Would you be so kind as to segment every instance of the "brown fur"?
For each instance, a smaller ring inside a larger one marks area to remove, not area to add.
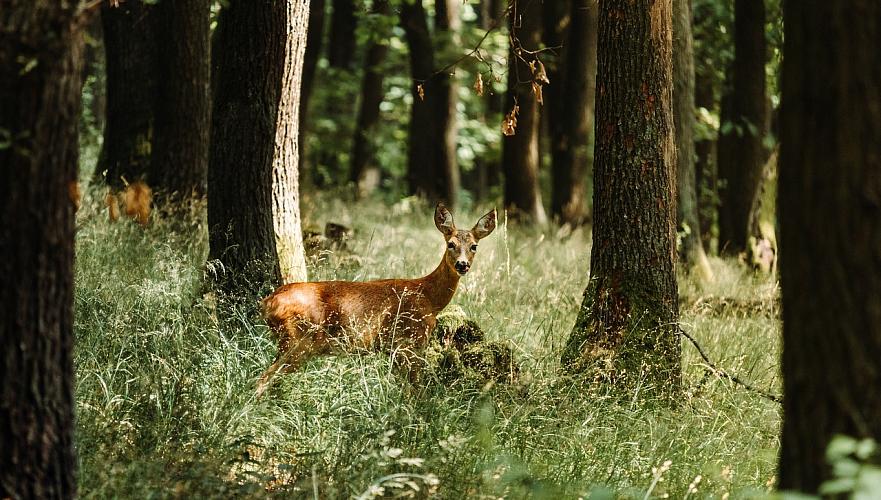
[[[149,221],[152,203],[152,189],[140,180],[127,185],[123,192],[118,195],[114,195],[113,192],[108,192],[105,198],[105,203],[108,207],[110,221],[117,221],[120,215],[119,206],[121,201],[126,215],[131,218],[136,220],[141,226],[146,226]]]
[[[258,396],[264,392],[277,372],[292,372],[312,356],[350,350],[381,350],[395,353],[396,364],[402,364],[412,375],[418,372],[416,354],[425,347],[436,324],[436,316],[450,302],[457,287],[460,276],[456,262],[466,273],[474,257],[478,240],[489,235],[495,227],[495,211],[487,213],[472,230],[457,230],[448,209],[439,204],[435,213],[436,226],[444,235],[447,248],[437,268],[425,277],[413,279],[389,279],[365,282],[348,282],[342,281],[295,283],[282,286],[263,300],[263,312],[267,323],[279,339],[279,350],[275,361],[263,374],[258,385]]]

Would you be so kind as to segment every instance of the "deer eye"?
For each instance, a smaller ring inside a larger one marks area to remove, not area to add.
[[[478,247],[476,244],[471,246],[471,250],[472,252],[476,252],[478,248]]]
[[[447,248],[450,250],[455,250],[455,244],[453,242],[449,242],[447,245]]]

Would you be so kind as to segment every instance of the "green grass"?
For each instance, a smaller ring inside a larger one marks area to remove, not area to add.
[[[218,317],[228,307],[201,293],[208,244],[203,207],[195,207],[186,221],[153,220],[145,230],[130,222],[108,223],[98,195],[87,196],[78,217],[76,291],[77,440],[81,496],[86,498],[125,497],[136,498],[262,496],[323,498],[411,494],[417,497],[550,498],[643,498],[652,486],[651,497],[683,498],[697,476],[702,477],[692,498],[759,497],[773,483],[780,421],[780,406],[713,377],[705,381],[703,364],[691,345],[683,345],[685,398],[675,406],[656,401],[650,390],[623,394],[605,386],[571,381],[559,375],[559,355],[577,313],[588,270],[589,230],[561,237],[554,231],[507,227],[503,216],[495,233],[482,243],[474,266],[453,300],[495,340],[510,342],[522,367],[522,382],[516,386],[430,385],[415,391],[392,372],[386,357],[360,355],[315,359],[301,372],[283,377],[259,402],[253,398],[256,378],[274,357],[274,345],[263,322],[238,308]],[[745,271],[736,263],[713,260],[718,282],[704,287],[681,276],[682,324],[721,366],[762,387],[779,391],[777,293],[774,283]],[[330,220],[355,228],[350,254],[323,254],[309,261],[311,279],[367,279],[424,275],[439,262],[444,242],[433,226],[430,208],[407,201],[388,207],[321,198],[305,202],[306,225],[321,227]],[[460,225],[469,226],[483,213],[455,213]],[[671,461],[658,482],[652,472]]]

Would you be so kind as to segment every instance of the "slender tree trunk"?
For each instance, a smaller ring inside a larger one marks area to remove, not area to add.
[[[746,250],[751,212],[759,188],[764,160],[766,156],[763,140],[765,134],[766,112],[765,70],[766,54],[764,0],[735,0],[735,56],[731,94],[731,117],[732,129],[719,140],[731,141],[724,149],[731,154],[723,157],[720,143],[719,175],[724,183],[719,218],[719,252],[730,255],[736,255]]]
[[[331,67],[346,69],[351,69],[354,64],[354,60],[356,44],[355,35],[357,24],[355,0],[332,0],[333,10],[332,14],[328,50],[328,62]]]
[[[605,0],[600,3],[598,53],[596,142],[593,242],[589,280],[579,314],[562,359],[564,366],[574,371],[598,367],[614,380],[627,384],[635,383],[634,374],[645,374],[658,390],[675,392],[680,382],[680,344],[675,325],[678,320],[677,286],[675,278],[675,151],[672,109],[672,23],[670,2],[646,0]]]
[[[520,48],[532,51],[539,50],[541,43],[541,7],[539,2],[517,2],[517,8],[512,13],[509,25],[512,39],[508,60],[508,93],[506,99],[505,112],[511,114],[517,108],[516,117],[517,121],[515,133],[503,137],[504,203],[512,218],[528,219],[539,224],[546,223],[547,217],[542,202],[538,176],[540,165],[539,136],[540,126],[540,106],[532,85],[542,85],[539,75],[534,75],[527,62],[536,58],[523,51],[517,56]]]
[[[881,319],[877,303],[881,292],[881,268],[878,263],[881,240],[881,141],[881,75],[876,48],[881,44],[881,4],[872,0],[855,0],[848,2],[810,2],[787,0],[782,84],[781,147],[779,173],[780,262],[783,309],[783,348],[784,416],[780,454],[780,488],[815,494],[820,484],[833,476],[824,456],[829,441],[836,433],[881,441],[881,369]]]
[[[498,186],[500,175],[499,159],[485,155],[475,160],[474,168],[470,174],[465,173],[465,181],[471,188],[477,201],[482,201],[488,198],[491,187]],[[500,0],[481,0],[480,5],[478,24],[481,29],[488,31],[495,28],[497,24],[503,22],[502,17],[505,6]],[[485,82],[484,99],[484,106],[481,110],[481,120],[485,123],[490,123],[494,125],[499,122],[502,105],[501,96],[492,91],[492,82],[486,80],[486,75],[481,75]]]
[[[205,195],[209,146],[210,114],[210,0],[164,0],[157,5],[157,39],[159,51],[157,76],[158,94],[155,111],[154,138],[152,152],[153,187],[155,191],[174,199]]]
[[[299,134],[299,166],[301,185],[310,183],[309,174],[310,170],[308,164],[308,145],[307,136],[309,121],[309,113],[312,91],[314,84],[317,67],[323,47],[326,0],[310,0],[310,6],[309,21],[300,95]]]
[[[74,420],[73,313],[74,216],[77,193],[78,127],[80,116],[82,73],[82,17],[77,16],[80,3],[39,0],[15,0],[4,2],[0,14],[0,135],[7,144],[0,149],[0,188],[0,273],[3,277],[0,287],[0,438],[0,498],[73,498],[76,493],[76,462],[73,441]]]
[[[716,186],[716,140],[708,138],[696,141],[695,147],[696,154],[695,163],[699,226],[700,237],[704,248],[707,252],[712,252],[713,232],[713,226],[716,222],[716,217],[718,201],[717,196],[718,190]],[[696,107],[702,107],[711,110],[716,109],[716,102],[714,92],[713,83],[708,77],[700,77],[696,75],[695,100]]]
[[[273,164],[273,216],[279,265],[283,283],[307,282],[307,276],[300,214],[298,168],[298,134],[301,79],[306,45],[309,10],[309,0],[286,0],[286,25],[284,34],[285,48],[281,86],[281,97],[276,122],[275,158]]]
[[[277,255],[273,216],[273,178],[279,108],[281,97],[288,25],[287,1],[260,1],[232,0],[220,12],[214,38],[212,73],[211,149],[209,159],[208,188],[209,260],[214,261],[215,281],[222,290],[233,293],[242,292],[249,297],[256,296],[267,282],[277,284],[281,276]]]
[[[586,189],[586,178],[591,171],[589,148],[593,127],[595,90],[597,63],[597,13],[598,5],[595,0],[572,0],[571,5],[571,28],[564,44],[565,69],[554,90],[554,77],[550,78],[549,92],[551,117],[549,123],[551,133],[552,173],[552,214],[562,222],[577,226],[589,218]]]
[[[382,67],[388,53],[390,32],[386,29],[380,29],[373,33],[366,55],[361,97],[354,140],[351,167],[351,181],[355,184],[358,195],[363,197],[369,195],[379,186],[381,173],[375,157],[374,134],[380,118],[380,106],[384,98],[383,83],[384,72]],[[373,15],[384,17],[390,15],[391,11],[387,0],[376,0],[373,6]],[[383,22],[379,26],[386,26]]]
[[[155,6],[147,4],[140,0],[129,0],[115,7],[106,2],[101,7],[106,55],[107,79],[107,112],[102,157],[96,172],[97,179],[104,176],[108,184],[118,188],[124,184],[123,179],[128,182],[143,180],[150,182],[151,153],[153,144],[154,109],[157,94],[156,75],[157,44]]]
[[[456,119],[458,98],[458,87],[452,72],[437,75],[434,81],[437,94],[435,115],[439,146],[438,168],[445,180],[443,198],[451,208],[456,206],[458,192],[461,187],[461,179],[457,157],[457,148],[458,128]],[[461,27],[459,12],[460,0],[435,0],[435,28],[439,54],[450,54],[441,60],[452,60],[458,49],[458,32]]]
[[[695,80],[693,52],[691,0],[673,0],[674,40],[674,117],[676,133],[678,198],[677,221],[681,235],[680,261],[689,271],[694,270],[701,279],[709,281],[713,279],[713,273],[703,247],[700,235],[695,164],[694,124],[695,120]]]

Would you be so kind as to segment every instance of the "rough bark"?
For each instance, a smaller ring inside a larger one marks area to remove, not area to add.
[[[345,69],[351,69],[354,63],[355,50],[356,44],[355,36],[357,25],[357,20],[354,0],[332,0],[333,7],[328,46],[328,62],[331,67]]]
[[[161,55],[157,60],[158,98],[156,102],[152,156],[152,186],[157,193],[173,200],[205,195],[209,144],[210,114],[210,0],[164,0],[156,5],[158,50]]]
[[[608,0],[600,3],[598,50],[596,145],[594,169],[594,219],[590,277],[578,317],[564,352],[562,363],[572,371],[597,368],[613,380],[629,385],[642,374],[661,392],[675,392],[680,382],[680,345],[675,326],[678,320],[677,287],[674,270],[676,258],[675,239],[675,151],[672,109],[672,34],[671,3],[646,0]]]
[[[571,27],[563,42],[563,58],[565,70],[555,78],[551,75],[548,90],[549,131],[551,136],[552,173],[552,194],[551,205],[552,215],[562,223],[577,225],[586,221],[589,217],[587,202],[586,182],[591,171],[589,148],[593,127],[597,56],[597,15],[598,3],[594,0],[573,0],[571,4]],[[552,46],[557,40],[548,39],[546,34],[547,45]]]
[[[457,157],[457,147],[458,127],[456,118],[458,98],[458,86],[455,81],[454,73],[451,71],[439,74],[434,78],[437,96],[435,103],[435,120],[441,155],[438,158],[438,169],[445,180],[443,198],[450,207],[455,207],[459,190],[461,186],[461,179]],[[451,60],[456,56],[458,45],[458,32],[461,27],[459,12],[460,0],[435,0],[435,36],[438,46],[438,53],[443,56],[440,60]]]
[[[281,95],[276,122],[275,149],[273,167],[273,217],[279,266],[283,283],[307,282],[307,276],[300,215],[298,167],[298,145],[299,105],[302,71],[306,46],[309,9],[309,0],[286,0],[286,20],[284,38],[285,48],[281,86]]]
[[[380,29],[374,33],[366,54],[362,88],[354,140],[350,174],[350,179],[355,185],[358,196],[366,196],[373,192],[379,185],[381,172],[375,157],[374,132],[380,118],[380,106],[384,97],[383,85],[384,75],[382,67],[388,53],[390,32],[384,23],[379,23]],[[377,0],[373,6],[373,14],[384,17],[390,15],[390,8],[387,0]]]
[[[765,34],[765,15],[764,0],[735,0],[735,25],[734,29],[735,55],[732,71],[730,121],[733,126],[729,132],[720,136],[718,167],[720,179],[724,182],[719,217],[719,248],[721,254],[736,255],[746,250],[751,212],[759,187],[766,153],[763,143],[765,132],[766,115],[765,64],[767,57]],[[723,155],[723,151],[731,153]]]
[[[103,148],[96,174],[97,179],[104,176],[109,185],[118,188],[124,185],[123,179],[128,182],[148,179],[151,166],[151,154],[153,143],[154,107],[157,95],[156,72],[157,44],[155,6],[147,4],[140,0],[131,0],[114,7],[107,2],[103,3],[101,8],[106,56],[107,80],[107,112]]]
[[[284,70],[288,16],[286,2],[265,0],[258,2],[232,0],[220,12],[214,39],[212,70],[211,148],[209,158],[208,189],[209,259],[214,262],[215,281],[221,290],[253,298],[268,281],[276,285],[280,279],[273,220],[273,169],[279,106]]]
[[[0,272],[3,278],[0,288],[0,494],[0,498],[73,498],[76,492],[73,435],[74,426],[73,307],[74,218],[77,188],[78,135],[82,78],[82,28],[85,20],[77,15],[78,2],[15,0],[4,2],[0,12],[0,137],[4,143],[0,150]]]
[[[694,127],[695,123],[695,78],[693,52],[691,0],[673,0],[674,66],[674,119],[676,134],[678,203],[677,208],[677,223],[681,237],[680,260],[686,269],[694,272],[703,280],[713,280],[713,275],[700,238],[695,161]]]
[[[299,137],[299,167],[301,184],[309,182],[309,170],[307,162],[308,155],[307,151],[308,143],[306,139],[308,130],[310,102],[318,63],[322,51],[324,35],[324,27],[326,4],[326,0],[311,0],[307,38],[302,74],[302,80],[300,92]]]
[[[509,24],[511,43],[508,60],[508,90],[505,102],[504,112],[509,113],[518,105],[516,132],[512,135],[504,135],[503,140],[504,204],[512,219],[523,219],[542,224],[548,220],[542,201],[538,177],[540,165],[539,138],[540,126],[540,105],[533,90],[532,85],[536,77],[532,72],[527,61],[533,61],[536,57],[524,51],[537,51],[541,45],[541,6],[539,2],[520,2],[512,12]]]
[[[443,130],[437,120],[437,114],[439,95],[437,81],[433,76],[435,65],[434,48],[426,19],[426,14],[421,0],[416,0],[412,3],[406,2],[400,6],[400,20],[404,29],[409,51],[413,101],[409,123],[408,164],[407,170],[408,186],[411,193],[426,197],[430,200],[443,200],[449,192],[450,179],[446,176],[442,166],[448,164],[445,156],[449,153],[443,146]]]
[[[872,0],[856,0],[848,2],[810,2],[787,0],[782,84],[781,147],[779,173],[780,262],[783,309],[783,352],[784,416],[780,454],[780,488],[815,494],[819,485],[831,476],[831,468],[825,461],[825,451],[831,437],[838,434],[881,441],[881,385],[881,316],[877,302],[881,292],[881,177],[881,72],[876,49],[881,43],[881,4]]]

